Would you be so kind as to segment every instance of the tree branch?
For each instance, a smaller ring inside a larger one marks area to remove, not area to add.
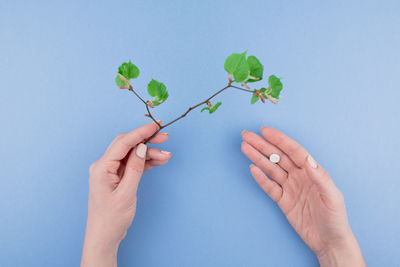
[[[137,98],[141,100],[145,105],[148,113],[146,116],[152,119],[159,127],[159,129],[152,135],[148,138],[142,142],[146,144],[148,142],[160,132],[160,130],[172,124],[185,117],[187,114],[201,105],[209,103],[210,100],[224,91],[229,88],[232,88],[240,90],[247,92],[254,93],[254,90],[251,90],[235,86],[232,85],[232,81],[229,81],[228,85],[221,89],[205,100],[201,102],[200,103],[188,108],[184,113],[175,119],[164,125],[161,125],[153,116],[150,111],[148,103],[142,98],[139,95],[131,86],[128,88],[120,88],[123,89],[127,89],[135,94]]]
[[[172,121],[164,125],[162,128],[164,128],[181,119],[186,116],[189,112],[204,104],[205,104],[211,100],[213,98],[222,92],[232,86],[229,83],[228,85],[217,92],[210,97],[196,105],[189,108],[188,109],[185,113],[180,116]]]

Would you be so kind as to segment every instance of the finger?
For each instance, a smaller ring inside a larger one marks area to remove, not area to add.
[[[145,167],[145,171],[147,171],[153,168],[153,167],[160,166],[161,166],[167,163],[169,159],[165,160],[150,160],[146,162]]]
[[[287,173],[279,166],[274,163],[273,163],[258,151],[246,142],[244,141],[243,140],[241,149],[244,154],[259,167],[272,179],[281,185],[282,185],[286,182],[287,178]]]
[[[121,180],[117,189],[120,193],[125,195],[129,197],[130,196],[135,196],[141,177],[144,171],[147,146],[141,142],[137,147],[135,147],[129,155],[126,165],[124,174]]]
[[[163,160],[167,160],[171,157],[171,153],[167,151],[162,151],[158,149],[154,148],[148,148],[146,158],[146,160],[151,160],[151,159],[163,161]]]
[[[110,145],[104,154],[103,159],[110,160],[114,160],[119,161],[126,157],[128,153],[132,148],[134,146],[143,141],[150,136],[159,129],[158,125],[154,123],[149,124],[145,125],[134,130],[128,133],[122,134],[117,137]]]
[[[299,167],[303,167],[306,161],[308,153],[301,145],[281,132],[273,128],[269,127],[261,127],[261,131],[264,137],[271,143],[279,148],[288,155],[291,160]]]
[[[307,155],[307,164],[305,164],[305,168],[308,175],[309,175],[310,179],[316,186],[321,195],[323,195],[325,199],[329,200],[334,202],[342,200],[342,195],[338,188],[337,188],[327,172],[315,161],[311,155]]]
[[[161,132],[156,135],[156,136],[149,140],[149,143],[162,143],[166,141],[169,137],[169,134],[164,132]]]
[[[269,179],[263,172],[260,168],[252,164],[251,166],[250,164],[250,170],[252,175],[255,180],[263,190],[264,192],[268,194],[271,199],[276,202],[277,202],[281,199],[282,195],[283,192],[281,187],[275,182]]]
[[[243,131],[242,134],[243,140],[250,144],[250,145],[269,158],[271,154],[276,154],[280,156],[280,160],[277,164],[282,167],[285,171],[289,172],[289,170],[290,170],[296,167],[296,166],[289,158],[289,157],[278,148],[267,141],[265,139],[254,133],[249,131]]]

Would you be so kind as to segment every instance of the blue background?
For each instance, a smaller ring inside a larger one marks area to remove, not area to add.
[[[144,175],[140,188],[137,214],[132,228],[120,247],[119,266],[318,266],[316,258],[291,227],[275,204],[257,187],[248,170],[249,161],[240,153],[241,133],[243,129],[258,131],[262,125],[276,127],[303,144],[328,171],[345,196],[350,222],[369,266],[400,266],[399,242],[400,238],[399,147],[400,5],[398,1],[110,1],[0,1],[0,120],[1,124],[0,153],[1,174],[0,187],[0,266],[79,266],[86,219],[89,165],[101,156],[107,146],[118,133],[131,130],[147,122],[142,105],[128,92],[118,90],[114,83],[115,72],[121,62],[131,59],[141,68],[141,74],[134,86],[145,96],[145,86],[152,77],[164,82],[169,87],[170,99],[155,111],[156,117],[169,121],[227,83],[222,63],[230,53],[248,50],[263,62],[266,75],[275,74],[283,78],[284,89],[280,104],[249,105],[250,96],[240,90],[227,92],[217,98],[224,103],[213,116],[196,111],[167,130],[172,135],[166,144],[155,146],[171,151],[173,155],[169,163]]]

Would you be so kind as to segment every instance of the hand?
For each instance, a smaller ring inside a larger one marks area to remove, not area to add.
[[[158,126],[154,123],[148,124],[130,132],[118,135],[108,148],[104,155],[90,167],[88,217],[81,266],[116,266],[116,256],[119,244],[125,236],[129,227],[133,220],[136,209],[136,199],[137,189],[143,172],[160,165],[167,163],[171,155],[170,153],[153,148],[148,148],[141,142],[150,136],[158,130]],[[164,133],[159,133],[149,141],[152,143],[162,143],[168,139],[168,134]]]
[[[343,196],[331,179],[328,174],[309,154],[302,146],[279,131],[268,127],[263,127],[261,131],[264,138],[252,132],[243,131],[242,136],[244,140],[241,147],[242,151],[255,165],[250,166],[251,172],[255,180],[259,185],[278,205],[292,226],[304,241],[316,254],[322,266],[349,266],[353,267],[365,265],[360,249],[348,222]],[[272,154],[277,154],[281,157],[279,163],[273,163],[267,158]]]

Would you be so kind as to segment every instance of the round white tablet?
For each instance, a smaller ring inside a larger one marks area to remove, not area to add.
[[[277,154],[271,154],[269,158],[270,161],[274,163],[278,163],[280,160],[280,156]]]

